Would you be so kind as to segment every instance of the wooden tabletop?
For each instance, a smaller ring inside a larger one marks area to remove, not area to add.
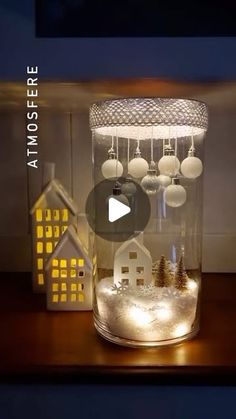
[[[120,347],[107,342],[97,335],[93,325],[92,312],[46,312],[45,296],[32,294],[31,289],[30,275],[19,273],[0,273],[1,290],[0,295],[0,331],[1,335],[0,348],[0,377],[2,382],[15,381],[49,381],[129,383],[139,384],[144,382],[170,384],[236,384],[236,274],[204,274],[203,279],[201,313],[201,326],[199,334],[192,340],[169,347],[138,349]]]

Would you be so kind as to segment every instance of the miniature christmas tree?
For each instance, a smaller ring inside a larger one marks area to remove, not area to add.
[[[187,289],[187,278],[188,280],[187,274],[184,267],[183,256],[181,256],[177,265],[177,267],[175,275],[175,287],[180,291],[186,291]]]
[[[156,272],[156,276],[155,285],[159,287],[166,287],[170,286],[171,280],[171,279],[168,268],[166,259],[164,255],[162,255],[157,267]]]

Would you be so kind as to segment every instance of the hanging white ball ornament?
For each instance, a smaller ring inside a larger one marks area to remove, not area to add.
[[[108,152],[108,160],[105,161],[102,165],[101,170],[104,177],[105,178],[107,179],[112,178],[118,178],[122,176],[123,172],[123,167],[120,161],[116,159],[116,154],[113,149],[112,147]]]
[[[179,179],[175,178],[174,178],[171,185],[167,186],[164,192],[164,199],[167,205],[171,207],[179,207],[183,205],[185,203],[187,196],[185,188],[179,184]]]
[[[169,176],[165,175],[161,175],[157,176],[157,179],[160,186],[165,187],[166,187],[171,184],[171,178]]]
[[[148,163],[145,159],[141,157],[141,153],[138,147],[137,148],[135,153],[135,157],[128,163],[128,173],[135,178],[140,178],[146,175],[148,168]]]
[[[179,160],[176,156],[172,155],[165,155],[159,160],[158,165],[158,167],[161,174],[162,175],[170,176],[174,176],[179,172],[180,164]]]
[[[155,163],[153,162],[152,161],[147,172],[147,175],[143,177],[142,182],[141,180],[141,185],[144,191],[149,195],[155,195],[159,190],[160,186],[158,181],[158,177],[156,175]]]
[[[202,163],[200,159],[194,156],[189,156],[183,160],[181,164],[181,171],[183,175],[187,178],[194,179],[198,177],[202,174],[203,168],[203,167]]]

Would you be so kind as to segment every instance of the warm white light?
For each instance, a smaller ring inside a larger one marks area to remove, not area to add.
[[[111,178],[120,177],[122,176],[123,172],[123,167],[121,163],[121,162],[116,159],[108,159],[103,163],[101,168],[103,176],[107,179]]]
[[[158,177],[157,175],[157,180],[160,185],[161,186],[166,187],[171,184],[171,178],[169,176],[165,175],[159,175]]]
[[[187,286],[188,289],[192,291],[195,291],[197,289],[197,285],[196,281],[192,280],[193,279],[188,279]]]
[[[167,307],[163,306],[163,307],[158,308],[157,312],[157,316],[159,320],[163,321],[167,321],[170,320],[173,314],[171,309]]]
[[[201,160],[198,158],[193,156],[189,156],[182,161],[181,166],[181,171],[184,176],[188,178],[194,179],[200,176],[203,170],[203,166]]]
[[[180,164],[179,160],[176,156],[172,155],[165,155],[159,160],[158,165],[159,170],[162,175],[171,176],[173,176],[177,174],[179,170],[180,166]]]
[[[176,338],[184,335],[188,333],[189,333],[190,329],[189,331],[189,324],[187,323],[180,323],[175,329],[173,334],[175,335],[172,337],[176,337]]]
[[[140,178],[146,175],[148,168],[148,163],[144,158],[140,157],[134,157],[128,164],[128,170],[129,174],[135,178]]]
[[[134,325],[139,326],[144,326],[148,325],[151,321],[152,320],[150,315],[146,312],[140,308],[135,306],[133,306],[129,308],[129,316],[132,321]]]
[[[187,195],[185,190],[184,187],[178,184],[171,184],[165,189],[164,194],[164,199],[167,205],[171,207],[179,207],[183,205],[185,203]]]

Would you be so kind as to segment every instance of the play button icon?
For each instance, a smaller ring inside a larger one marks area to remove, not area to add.
[[[139,183],[127,177],[128,178],[119,178],[119,182],[115,179],[106,179],[97,184],[89,194],[86,203],[86,213],[88,222],[95,234],[106,240],[113,242],[122,242],[138,235],[144,230],[150,218],[150,201],[148,195],[144,192]]]
[[[117,199],[112,197],[109,198],[108,209],[108,218],[110,222],[113,222],[123,217],[131,212],[131,210],[129,206],[121,202]]]

